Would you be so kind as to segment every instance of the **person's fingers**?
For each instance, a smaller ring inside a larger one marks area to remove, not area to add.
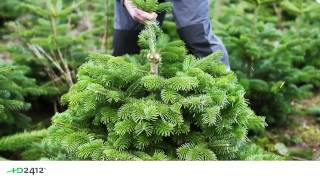
[[[144,24],[144,23],[147,19],[143,16],[140,14],[138,13],[134,15],[134,20],[142,24]]]
[[[157,18],[157,14],[153,12],[154,13],[150,13],[140,10],[138,10],[138,14],[142,16],[147,20],[155,20]]]
[[[145,23],[145,21],[150,20],[156,20],[156,19],[158,15],[155,13],[154,12],[150,13],[144,11],[137,8],[132,2],[133,1],[125,0],[124,3],[125,6],[134,20],[140,23]]]
[[[129,11],[129,12],[134,20],[142,24],[146,23],[144,22],[150,20],[154,20],[156,19],[158,15],[155,13],[148,13],[144,11],[137,9],[133,9],[135,10],[129,9],[133,11]]]
[[[136,17],[140,20],[145,21],[146,19],[145,14],[142,12],[144,11],[138,10],[136,12]]]
[[[152,19],[152,20],[156,20],[158,16],[158,14],[154,12],[150,14],[153,16]]]

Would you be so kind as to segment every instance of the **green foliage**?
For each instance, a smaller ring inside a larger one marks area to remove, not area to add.
[[[163,3],[159,3],[158,0],[132,0],[132,1],[138,8],[147,12],[157,12],[170,11],[172,7],[172,4],[168,2]]]
[[[30,146],[31,144],[40,140],[46,136],[47,132],[46,130],[43,130],[39,131],[35,131],[28,133],[29,132],[20,133],[10,136],[1,138],[0,141],[0,151],[10,151],[15,150],[24,149]]]
[[[140,44],[144,48],[139,55],[133,56],[113,57],[109,55],[96,54],[89,56],[89,61],[81,66],[77,75],[78,80],[76,84],[72,86],[69,92],[62,97],[62,102],[69,107],[65,112],[56,114],[53,118],[53,124],[49,129],[49,133],[44,143],[50,147],[54,147],[66,155],[66,159],[77,160],[209,160],[242,159],[253,155],[251,151],[244,155],[241,149],[247,142],[247,134],[249,129],[263,129],[265,125],[264,118],[255,115],[244,98],[244,90],[233,73],[227,73],[224,65],[220,62],[221,52],[217,52],[200,60],[187,55],[183,43],[178,41],[169,43],[168,39],[154,23],[147,23],[145,30],[140,34]],[[151,47],[161,55],[161,62],[158,75],[150,74],[150,64],[148,60]]]
[[[0,150],[1,154],[11,154],[7,157],[25,160],[37,160],[43,157],[44,156],[43,151],[41,144],[40,144],[42,140],[47,134],[47,130],[41,130],[37,131],[27,132],[20,133],[5,137],[0,138]],[[17,156],[18,153],[18,158],[13,156]]]
[[[21,8],[20,4],[26,0],[2,0],[0,4],[0,20],[11,18],[15,18],[18,17],[21,12],[23,12],[23,8]]]
[[[28,11],[26,9],[24,6],[24,3],[32,3],[33,0],[2,0],[0,6],[0,19],[13,19],[17,18]],[[63,0],[63,3],[69,4],[73,2],[75,0]],[[43,3],[47,0],[37,0],[37,3]]]
[[[229,0],[217,0],[215,21],[215,30],[224,40],[229,51],[233,69],[235,69],[239,82],[234,74],[226,72],[223,64],[219,60],[221,55],[220,51],[201,60],[188,55],[182,41],[176,41],[179,37],[172,22],[166,21],[163,26],[167,35],[163,34],[155,22],[148,22],[145,30],[139,35],[139,44],[143,49],[139,55],[119,57],[101,54],[100,52],[110,52],[112,39],[113,10],[114,0],[88,0],[84,1],[64,0],[22,0],[4,0],[0,5],[0,18],[18,19],[7,24],[12,34],[0,37],[11,43],[7,47],[0,47],[0,51],[8,53],[16,66],[0,64],[0,136],[30,128],[30,119],[22,113],[31,107],[25,100],[30,95],[59,95],[71,88],[67,94],[62,97],[62,101],[68,108],[65,112],[56,114],[53,119],[54,123],[49,129],[49,137],[45,130],[19,134],[0,139],[0,156],[10,159],[24,159],[31,160],[46,157],[53,159],[88,160],[221,160],[230,159],[253,160],[278,160],[279,158],[248,142],[247,134],[249,130],[262,129],[265,125],[263,118],[258,116],[248,107],[246,97],[250,98],[250,104],[259,115],[265,115],[270,123],[275,125],[284,124],[292,110],[291,104],[294,100],[307,96],[320,86],[319,70],[320,66],[319,5],[312,0],[280,0],[249,0],[245,1]],[[155,0],[132,0],[138,7],[149,12],[171,11],[171,3],[159,3]],[[150,74],[150,56],[151,48],[161,55],[158,75]],[[312,137],[318,131],[307,131],[302,135],[306,142],[316,144]],[[317,115],[318,108],[308,108],[308,113]],[[25,76],[36,78],[38,83],[46,85],[39,89],[34,80]],[[98,52],[91,55],[86,63],[87,52]],[[45,136],[44,144],[40,144]]]
[[[30,0],[25,0],[17,1],[13,0],[7,1],[5,0],[0,2],[0,10],[4,9],[0,14],[1,27],[8,20],[15,20],[6,24],[6,29],[0,32],[6,33],[1,38],[1,43],[0,52],[5,54],[6,61],[11,62],[13,65],[0,64],[0,129],[1,127],[0,136],[7,135],[25,130],[30,130],[35,127],[30,118],[26,115],[26,111],[34,117],[33,110],[30,110],[32,104],[25,102],[32,99],[33,102],[40,100],[33,97],[42,95],[40,103],[44,101],[55,101],[55,96],[67,91],[69,85],[73,84],[75,69],[84,62],[87,56],[87,51],[103,51],[110,46],[111,41],[107,37],[112,33],[111,26],[113,20],[109,17],[113,12],[113,1],[97,0],[84,2],[69,0],[40,0],[36,1]],[[1,156],[11,159],[37,159],[41,158],[40,147],[30,146],[23,149],[8,149],[1,152]],[[43,85],[41,87],[36,85],[36,82]],[[48,105],[42,108],[47,111]],[[2,45],[2,41],[6,43],[9,45]],[[106,24],[105,28],[100,24]],[[39,146],[40,139],[36,144]],[[57,101],[54,106],[58,106]],[[5,12],[5,16],[1,15]]]
[[[314,126],[307,126],[301,129],[301,136],[304,142],[311,148],[316,148],[316,149],[320,148],[320,131],[318,127]]]
[[[233,3],[229,6],[225,6],[219,19],[221,24],[216,23],[218,27],[216,31],[223,38],[229,52],[233,68],[237,73],[240,82],[245,88],[251,105],[258,114],[266,116],[269,124],[274,125],[278,125],[287,123],[288,115],[293,112],[291,105],[292,101],[309,95],[320,86],[319,49],[320,32],[313,19],[309,17],[319,10],[320,5],[313,1],[304,1],[300,0],[290,1],[268,1],[238,1]]]
[[[313,115],[319,123],[320,121],[320,106],[313,106],[311,107],[310,107],[306,110],[308,114]]]
[[[31,108],[31,104],[26,101],[26,97],[44,95],[52,89],[45,87],[40,87],[36,84],[35,80],[26,76],[28,69],[22,66],[17,66],[0,62],[0,129],[1,127],[0,136],[0,156],[10,159],[40,159],[39,148],[33,143],[38,143],[37,146],[39,146],[39,140],[43,138],[47,131],[39,131],[28,133],[17,134],[6,137],[3,136],[20,132],[21,131],[31,129],[31,119],[24,113]]]
[[[68,94],[63,96],[63,102],[68,103],[68,110],[54,117],[47,142],[51,146],[59,146],[63,152],[68,153],[68,159],[108,159],[119,160],[146,159],[145,155],[152,156],[156,152],[162,152],[166,155],[164,159],[207,160],[236,158],[238,150],[246,141],[246,135],[249,127],[264,127],[263,118],[255,116],[253,112],[248,108],[246,102],[243,98],[243,89],[237,83],[233,74],[218,75],[213,71],[205,71],[193,57],[186,70],[180,69],[175,76],[166,78],[154,75],[150,75],[144,70],[147,64],[138,64],[131,62],[126,57],[92,56],[89,62],[80,67],[78,78],[78,83],[72,87]],[[209,70],[221,62],[217,59],[210,58],[211,65],[204,66]]]
[[[318,126],[308,126],[301,128],[301,137],[303,141],[312,151],[313,155],[312,159],[315,160],[319,160],[320,158],[320,130]]]
[[[45,87],[41,88],[36,84],[35,80],[30,78],[25,75],[27,72],[27,68],[20,66],[14,66],[9,64],[5,64],[0,61],[0,118],[1,116],[0,123],[1,129],[0,136],[15,132],[21,130],[28,128],[30,124],[30,118],[23,114],[23,112],[29,110],[32,104],[25,102],[25,98],[29,95],[40,96],[38,95],[46,94],[47,90]]]
[[[16,21],[7,23],[7,26],[12,32],[7,40],[13,42],[2,48],[16,64],[25,65],[33,69],[31,76],[37,79],[39,83],[59,88],[59,92],[51,95],[59,95],[67,91],[69,87],[74,83],[76,70],[86,59],[87,55],[86,51],[103,51],[110,46],[111,41],[107,37],[112,33],[111,28],[112,21],[109,16],[113,11],[109,11],[114,3],[101,0],[97,1],[73,1],[52,0],[48,1],[30,1],[20,4],[26,11],[28,15],[20,18]],[[106,24],[105,27],[100,24]]]
[[[256,145],[252,144],[248,144],[248,145],[241,147],[244,149],[241,149],[240,153],[240,157],[241,159],[250,161],[255,160],[282,160],[284,159],[280,157],[270,153],[266,153],[262,148]]]

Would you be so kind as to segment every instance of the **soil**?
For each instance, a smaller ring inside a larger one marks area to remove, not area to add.
[[[311,97],[292,103],[293,106],[296,111],[294,115],[290,116],[289,120],[292,121],[287,127],[283,127],[279,129],[269,130],[271,131],[266,132],[266,138],[260,140],[264,147],[265,147],[269,150],[276,152],[273,146],[277,143],[283,143],[288,149],[289,153],[287,158],[290,160],[313,160],[312,153],[312,148],[305,142],[301,136],[303,128],[308,127],[314,127],[319,129],[320,127],[319,121],[314,116],[307,113],[308,108],[316,106],[320,106],[320,93],[318,93]]]

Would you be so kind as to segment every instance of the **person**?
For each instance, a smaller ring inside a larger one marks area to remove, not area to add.
[[[228,71],[230,70],[230,66],[228,57],[228,53],[223,43],[212,31],[212,26],[209,15],[209,0],[172,0],[173,6],[173,16],[176,23],[179,36],[184,41],[189,52],[199,58],[207,56],[214,52],[219,50],[225,52],[221,59],[226,66]],[[165,13],[156,14],[155,12],[149,13],[139,9],[135,6],[131,0],[116,0],[114,30],[113,53],[114,56],[120,56],[126,54],[132,54],[139,53],[140,50],[137,42],[139,34],[143,28],[143,23],[148,20],[152,20],[157,19],[161,25],[165,17]],[[163,2],[166,0],[161,0],[158,2]]]

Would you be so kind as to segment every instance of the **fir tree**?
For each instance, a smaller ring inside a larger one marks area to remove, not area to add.
[[[82,52],[91,49],[88,47],[95,47],[93,44],[85,41],[87,39],[92,39],[91,36],[97,29],[90,29],[79,27],[80,20],[77,16],[76,9],[79,8],[83,1],[66,1],[67,3],[61,0],[49,0],[51,1],[46,1],[23,3],[21,6],[25,8],[28,12],[32,14],[29,19],[22,18],[15,22],[8,23],[8,27],[14,32],[10,36],[12,42],[18,42],[15,44],[10,44],[3,50],[10,53],[11,59],[17,64],[32,67],[33,71],[32,76],[42,83],[48,83],[60,89],[60,93],[66,92],[70,86],[74,83],[74,70],[85,61],[87,54]]]
[[[295,6],[295,4],[309,4],[299,0],[293,2],[285,1],[281,3],[273,1],[240,1],[224,9],[220,20],[222,24],[218,26],[217,33],[224,37],[224,41],[229,51],[233,69],[235,69],[238,75],[240,83],[244,86],[247,91],[247,96],[250,100],[250,103],[258,114],[267,116],[268,124],[279,125],[288,123],[288,115],[293,112],[291,105],[293,101],[311,94],[319,86],[320,78],[318,75],[320,71],[317,65],[318,59],[319,29],[305,19],[308,13],[319,7],[316,3],[313,8],[308,9],[303,5],[304,9]],[[299,9],[299,13],[295,11],[296,21],[286,21],[283,12],[289,10],[291,12],[290,8]]]
[[[31,104],[25,101],[25,99],[30,96],[37,96],[41,95],[46,94],[49,89],[45,87],[40,87],[36,84],[35,80],[30,78],[25,75],[29,69],[21,66],[16,66],[9,64],[4,64],[1,59],[0,64],[0,130],[0,156],[12,159],[18,158],[19,159],[38,159],[33,156],[39,154],[30,152],[35,149],[30,147],[34,144],[33,143],[37,142],[40,137],[43,137],[44,133],[43,131],[35,132],[31,133],[30,135],[26,134],[4,137],[2,136],[10,135],[22,131],[26,131],[31,129],[31,118],[25,115],[25,111],[29,110],[31,108]]]
[[[66,93],[75,80],[76,69],[85,61],[89,51],[92,52],[109,52],[111,48],[112,19],[110,17],[113,12],[113,2],[106,0],[83,1],[65,0],[41,0],[37,1],[25,1],[20,3],[19,7],[25,9],[27,15],[19,17],[16,21],[6,23],[7,27],[11,32],[8,36],[4,36],[4,39],[9,42],[6,46],[0,46],[0,51],[6,53],[15,64],[27,66],[33,69],[28,75],[36,79],[39,84],[52,87],[56,91],[51,91],[46,98],[46,103],[56,111],[60,111],[60,103],[58,100],[63,93]],[[106,24],[105,28],[102,24]]]
[[[0,23],[2,20],[13,19],[19,16],[19,13],[23,12],[20,5],[21,2],[25,0],[3,0],[0,5]]]
[[[0,118],[1,130],[0,135],[5,135],[16,131],[25,129],[31,120],[25,115],[22,112],[30,109],[31,105],[30,103],[25,102],[25,98],[29,95],[35,95],[37,96],[46,93],[45,89],[39,88],[36,84],[35,80],[25,76],[27,69],[23,67],[19,66],[15,66],[1,62],[0,63]]]
[[[18,133],[8,136],[0,138],[0,157],[4,155],[7,159],[28,160],[38,160],[46,156],[44,153],[46,148],[42,145],[41,144],[42,140],[47,134],[47,130],[37,130],[35,131]],[[48,148],[46,152],[50,152]]]
[[[80,27],[89,29],[88,30],[87,34],[91,34],[90,37],[86,37],[86,42],[95,45],[90,47],[92,52],[92,50],[100,52],[111,52],[112,48],[112,36],[113,32],[114,12],[115,1],[109,0],[86,0],[81,6],[77,16],[81,21],[77,24],[82,24]],[[85,25],[87,27],[82,27]]]
[[[52,95],[56,95],[67,90],[66,81],[65,77],[55,79],[49,71],[59,74],[53,61],[48,62],[48,60],[54,60],[57,49],[50,39],[54,36],[53,31],[54,27],[50,26],[51,18],[56,17],[58,33],[56,37],[60,44],[65,44],[64,48],[60,46],[62,54],[66,59],[68,64],[72,69],[76,69],[83,61],[75,62],[83,59],[87,56],[86,51],[106,51],[110,48],[111,38],[108,38],[112,32],[111,27],[112,27],[113,1],[103,0],[86,1],[82,4],[74,5],[75,0],[52,1],[41,0],[35,1],[27,1],[10,1],[1,3],[0,8],[4,7],[13,11],[13,9],[19,9],[20,14],[15,22],[8,23],[8,28],[14,31],[10,36],[3,36],[4,39],[15,43],[0,47],[0,51],[10,54],[14,64],[18,64],[20,66],[12,66],[12,70],[7,72],[17,71],[26,82],[30,80],[35,83],[35,79],[27,78],[26,75],[34,77],[39,82],[46,85],[42,87],[36,86],[32,89],[24,85],[15,91],[19,91],[23,88],[28,88],[20,96],[24,98],[29,97],[29,92],[34,93],[40,92],[48,99],[53,99]],[[25,116],[23,112],[17,114],[16,110],[7,112],[16,117],[10,117],[10,125],[5,125],[1,121],[0,143],[0,155],[8,159],[15,159],[34,160],[46,157],[48,154],[43,154],[44,150],[48,153],[56,151],[51,147],[47,147],[40,144],[42,138],[46,135],[46,131],[31,131],[35,125],[38,130],[41,123],[34,125],[29,117]],[[63,153],[55,159],[64,159]],[[30,109],[30,103],[25,103],[26,108]],[[55,9],[59,10],[58,14],[52,14]],[[7,84],[13,79],[6,79]],[[106,23],[106,28],[100,25]],[[27,66],[33,69],[32,71],[28,70]],[[9,121],[9,119],[0,119],[3,121]],[[51,58],[46,54],[55,56]],[[60,88],[59,92],[54,86]],[[19,133],[22,129],[26,132]],[[24,100],[21,99],[21,105]],[[60,7],[63,3],[64,7]],[[42,55],[46,57],[38,57]],[[15,106],[11,108],[19,108]],[[9,135],[4,137],[1,135]],[[37,49],[32,48],[37,46]],[[38,50],[42,51],[37,53]]]
[[[49,134],[45,141],[46,145],[59,149],[60,153],[66,154],[66,159],[109,160],[208,160],[245,159],[251,155],[251,159],[263,159],[264,153],[263,151],[253,156],[258,150],[246,150],[248,140],[247,135],[249,129],[260,129],[265,127],[264,117],[256,116],[248,106],[244,96],[245,92],[242,86],[238,84],[236,77],[233,73],[227,73],[224,65],[220,62],[221,52],[217,52],[207,57],[199,59],[187,54],[183,43],[179,41],[169,42],[155,22],[147,22],[144,31],[140,34],[139,43],[144,50],[138,55],[134,56],[113,57],[109,55],[94,54],[89,57],[89,61],[80,67],[77,76],[78,81],[61,100],[69,107],[65,112],[57,114],[53,117],[53,124],[49,129]],[[168,8],[168,4],[159,4],[154,0],[135,0],[136,5],[146,11],[156,11]]]

